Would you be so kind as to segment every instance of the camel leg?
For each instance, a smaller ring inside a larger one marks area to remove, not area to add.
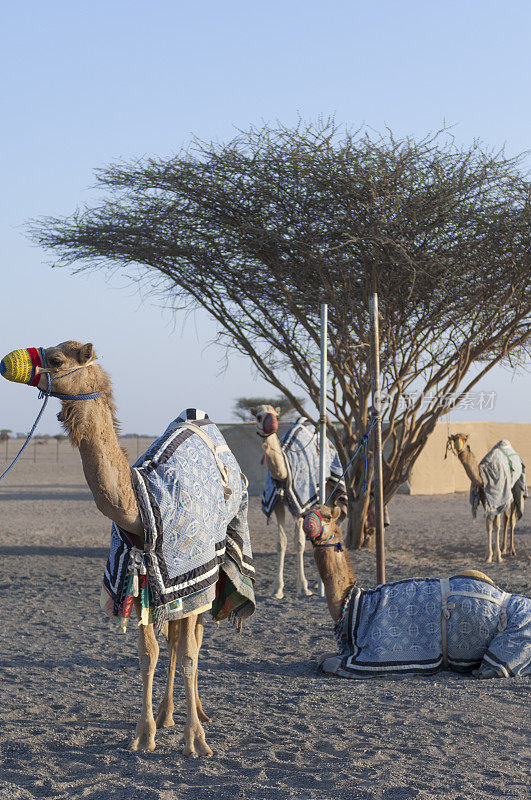
[[[500,549],[500,533],[501,515],[497,515],[494,520],[494,558],[497,563],[502,563],[502,557]]]
[[[168,622],[168,630],[167,641],[169,653],[169,663],[166,688],[165,694],[160,704],[156,718],[156,724],[157,728],[164,727],[172,727],[175,723],[173,718],[174,704],[173,698],[174,688],[174,680],[177,661],[177,648],[179,636],[178,628],[179,626],[179,620]],[[198,670],[196,670],[195,681],[195,698],[198,717],[201,722],[207,722],[211,719],[204,713],[198,692],[197,682]],[[204,627],[202,621],[202,613],[197,618],[195,633],[198,651],[199,652],[202,644]]]
[[[506,511],[503,515],[504,528],[503,535],[503,539],[501,549],[502,554],[507,554],[507,536],[511,513]]]
[[[297,518],[295,526],[295,544],[297,564],[297,592],[299,595],[308,596],[312,595],[312,591],[308,589],[308,584],[304,572],[304,550],[306,540],[302,526],[303,522],[303,518]]]
[[[165,693],[159,707],[156,718],[156,728],[170,727],[175,724],[173,717],[174,703],[173,699],[175,670],[177,662],[177,654],[178,632],[179,621],[176,620],[167,622],[167,643],[169,654],[169,663]]]
[[[151,751],[155,749],[155,742],[156,724],[153,716],[152,701],[153,676],[158,658],[159,648],[152,625],[139,625],[139,639],[138,644],[139,664],[142,678],[143,690],[143,700],[141,716],[136,729],[136,736],[132,743],[131,748],[136,751],[138,747],[146,745],[147,749]]]
[[[200,722],[209,722],[210,719],[203,710],[201,701],[199,697],[198,688],[198,669],[197,667],[195,677],[195,699],[197,712]],[[199,654],[202,645],[204,628],[202,618],[202,614],[198,614],[195,631],[198,653]]]
[[[285,555],[287,546],[287,538],[284,527],[285,519],[285,505],[281,502],[277,502],[275,509],[275,515],[278,527],[277,553],[278,555],[277,574],[272,592],[272,596],[277,599],[282,599],[284,595],[283,591],[284,587],[284,580],[283,576]]]
[[[184,733],[185,742],[183,751],[186,756],[206,755],[211,756],[212,752],[206,742],[204,730],[199,719],[196,701],[196,683],[198,656],[199,650],[196,635],[196,624],[197,616],[193,614],[180,621],[177,650],[177,660],[184,679],[187,714]]]
[[[509,554],[516,556],[516,552],[514,544],[514,531],[516,523],[516,510],[512,508],[510,513],[509,534],[510,541],[509,548]]]
[[[487,542],[487,546],[486,563],[492,563],[493,558],[492,543],[492,536],[493,520],[489,517],[486,518]]]

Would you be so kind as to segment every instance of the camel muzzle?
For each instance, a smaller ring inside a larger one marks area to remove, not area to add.
[[[269,435],[278,432],[278,420],[276,415],[271,413],[267,413],[264,417],[262,424],[262,429],[264,434]]]
[[[44,348],[24,348],[13,351],[6,355],[0,362],[0,374],[6,379],[13,382],[21,383],[33,386],[37,386],[42,372],[46,370],[46,361],[44,352]]]
[[[319,512],[315,511],[311,511],[305,515],[302,527],[306,537],[308,539],[312,542],[318,541],[322,534],[324,525],[323,524],[323,520]]]

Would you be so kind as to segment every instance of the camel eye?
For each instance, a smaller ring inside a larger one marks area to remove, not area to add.
[[[63,361],[59,358],[53,356],[48,359],[50,366],[57,367],[61,366],[62,362]]]

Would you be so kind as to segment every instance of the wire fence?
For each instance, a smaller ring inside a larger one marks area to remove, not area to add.
[[[79,455],[77,450],[73,448],[67,438],[61,439],[55,439],[55,437],[34,437],[20,457],[20,461],[39,463],[66,463],[79,461]],[[127,436],[120,438],[120,444],[127,452],[130,461],[133,462],[146,450],[156,437]],[[25,437],[11,437],[0,442],[0,460],[7,463],[15,457],[24,441]]]

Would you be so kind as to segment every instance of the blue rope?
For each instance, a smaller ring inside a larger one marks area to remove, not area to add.
[[[95,399],[102,396],[102,392],[94,392],[76,395],[62,394],[50,391],[52,382],[68,376],[84,368],[84,366],[82,366],[57,377],[50,379],[48,374],[49,384],[47,394],[52,397],[62,400],[79,399]],[[39,398],[45,395],[43,392],[39,392]]]
[[[82,400],[85,399],[95,399],[102,396],[102,393],[95,392],[75,395],[66,395],[52,392],[47,395],[61,400],[78,399]],[[43,393],[40,393],[40,397],[41,397]]]
[[[46,392],[39,392],[39,399],[44,396],[44,402],[30,431],[26,440],[13,461],[9,466],[0,476],[0,481],[10,472],[17,462],[30,441],[34,433],[47,404],[50,395],[51,381],[49,374],[46,373],[48,380],[48,386]]]
[[[354,454],[347,464],[345,469],[329,495],[326,499],[324,505],[326,505],[336,490],[339,484],[347,472],[351,464],[357,456],[361,449],[364,448],[365,467],[364,474],[364,482],[362,490],[365,495],[367,488],[368,458],[367,451],[370,433],[376,423],[376,417],[374,417],[366,433],[362,436]]]

